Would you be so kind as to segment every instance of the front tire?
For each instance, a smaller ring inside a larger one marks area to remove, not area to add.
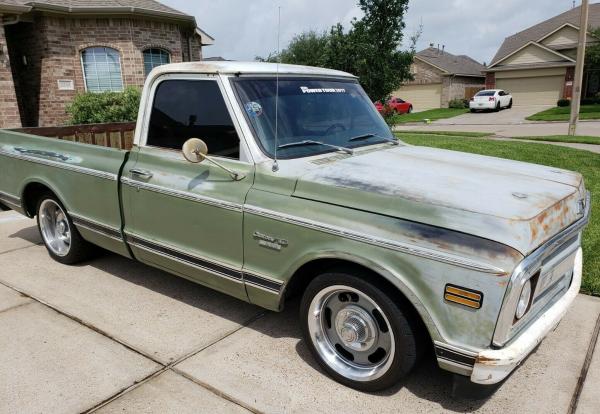
[[[90,258],[94,251],[94,247],[83,239],[73,223],[61,202],[52,194],[48,193],[40,197],[37,206],[37,225],[48,253],[55,260],[63,264],[75,264]]]
[[[510,109],[513,107],[513,101],[512,98],[509,102],[509,104],[507,108]]]
[[[409,114],[413,112],[413,107],[411,106],[409,106],[408,111]]]
[[[395,300],[391,299],[380,286],[366,281],[364,276],[348,270],[340,270],[319,275],[308,286],[303,296],[300,308],[301,326],[304,338],[312,354],[327,373],[338,382],[355,389],[370,392],[382,390],[391,387],[408,374],[416,364],[418,357],[416,329],[411,326],[408,319]]]

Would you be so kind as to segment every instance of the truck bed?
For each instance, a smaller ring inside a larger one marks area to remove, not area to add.
[[[121,237],[121,221],[119,186],[120,170],[128,154],[126,150],[37,136],[14,131],[0,130],[0,202],[28,216],[33,216],[36,209],[35,196],[46,188],[51,189],[61,201],[86,239],[108,249],[128,256],[127,249]],[[112,238],[100,238],[93,232],[86,233],[85,228],[96,228],[100,223],[106,231],[111,232]]]

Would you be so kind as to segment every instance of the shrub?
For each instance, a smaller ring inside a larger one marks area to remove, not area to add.
[[[468,101],[463,99],[455,98],[457,99],[454,99],[449,102],[449,108],[458,109],[468,108]]]
[[[581,104],[584,105],[591,105],[600,104],[600,96],[595,96],[597,97],[593,97],[583,98],[581,100]]]
[[[116,122],[128,122],[136,120],[141,96],[141,89],[134,87],[128,87],[122,92],[106,92],[98,93],[88,92],[77,95],[72,103],[67,106],[66,111],[70,116],[69,124],[109,123]]]
[[[566,107],[570,106],[571,103],[569,99],[560,99],[559,101],[558,99],[557,106],[560,107]]]

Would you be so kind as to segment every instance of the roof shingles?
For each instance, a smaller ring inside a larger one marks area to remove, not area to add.
[[[183,16],[187,16],[186,14],[179,11],[154,0],[0,0],[0,8],[2,4],[11,5],[17,5],[28,6],[33,8],[42,7],[45,5],[63,7],[75,12],[79,9],[94,8],[129,8],[157,12]]]
[[[491,65],[492,65],[523,47],[530,42],[536,42],[546,35],[568,23],[573,25],[579,28],[580,22],[580,6],[579,6],[515,34],[506,38],[493,59]],[[593,28],[600,27],[600,3],[595,3],[589,5],[589,26]]]
[[[430,47],[417,53],[416,56],[422,60],[445,71],[449,74],[479,76],[485,76],[481,73],[487,68],[481,64],[468,56],[464,55],[456,56],[445,51],[441,51],[434,47]]]

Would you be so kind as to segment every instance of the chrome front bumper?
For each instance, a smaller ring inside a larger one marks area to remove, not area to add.
[[[566,313],[579,291],[582,279],[582,251],[580,247],[576,254],[571,285],[566,293],[513,341],[508,345],[499,349],[489,349],[479,352],[475,357],[475,362],[471,375],[471,381],[480,384],[495,384],[506,378],[535,348],[541,342],[545,336],[555,328]]]

